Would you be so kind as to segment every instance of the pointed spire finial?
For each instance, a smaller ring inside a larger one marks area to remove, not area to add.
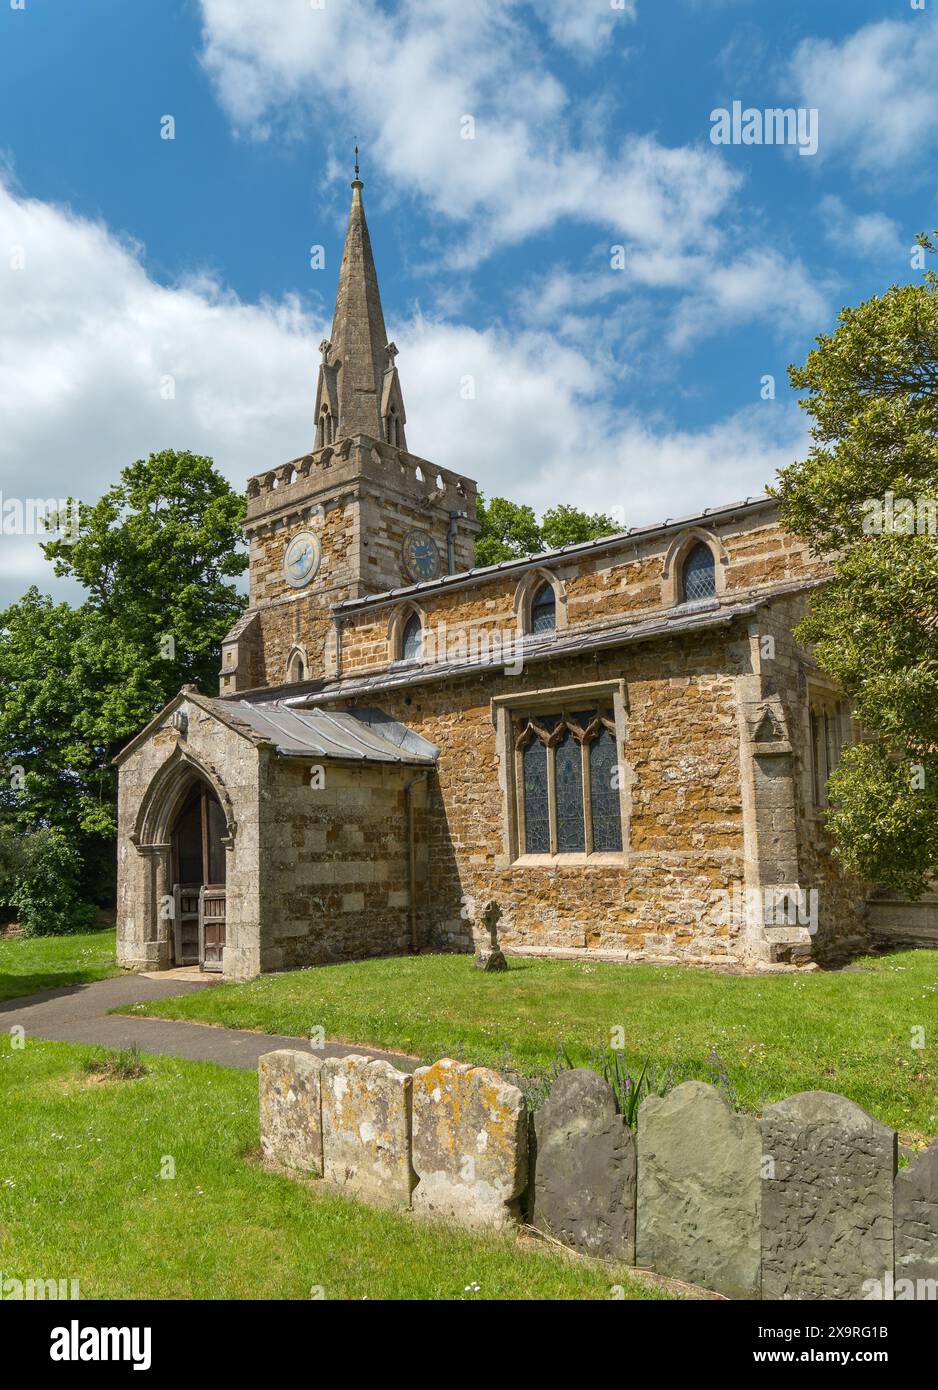
[[[359,147],[356,142],[354,149],[355,157],[354,171],[356,180],[359,178]]]

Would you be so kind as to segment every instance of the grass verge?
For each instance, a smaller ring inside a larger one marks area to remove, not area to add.
[[[569,1259],[512,1237],[479,1235],[422,1224],[407,1213],[371,1208],[264,1169],[252,1156],[259,1144],[256,1075],[207,1064],[148,1056],[147,1074],[132,1081],[87,1076],[82,1066],[95,1050],[68,1044],[28,1041],[22,1050],[0,1037],[0,1268],[5,1279],[78,1279],[81,1298],[200,1299],[308,1299],[315,1288],[327,1299],[557,1300],[608,1299],[613,1286],[622,1286],[626,1298],[655,1299],[667,1296],[614,1267]]]
[[[133,1012],[303,1037],[320,1025],[329,1039],[373,1045],[430,1059],[454,1054],[477,1063],[531,1071],[550,1065],[559,1039],[582,1065],[621,1028],[626,1055],[638,1070],[646,1058],[659,1070],[677,1062],[680,1073],[712,1079],[711,1053],[716,1050],[742,1107],[753,1109],[805,1089],[838,1091],[911,1138],[938,1134],[938,953],[921,950],[864,958],[852,970],[747,977],[685,967],[511,958],[508,973],[488,974],[474,969],[472,957],[453,955],[384,958],[261,977],[247,984],[227,984],[138,1007]]]

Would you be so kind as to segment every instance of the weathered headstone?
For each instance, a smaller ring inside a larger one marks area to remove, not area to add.
[[[282,1049],[261,1056],[258,1066],[261,1146],[264,1157],[271,1162],[320,1176],[323,1170],[323,1152],[321,1110],[321,1057],[296,1050]]]
[[[322,1069],[322,1106],[324,1177],[331,1184],[364,1201],[391,1205],[409,1205],[415,1178],[411,1162],[411,1077],[384,1061],[355,1054],[346,1057],[325,1059]]]
[[[636,1257],[637,1264],[736,1298],[758,1297],[760,1250],[760,1133],[757,1119],[734,1113],[714,1087],[699,1081],[687,1081],[661,1097],[648,1097],[639,1108],[637,1132],[638,1163]]]
[[[895,1183],[895,1299],[900,1300],[938,1297],[938,1139],[906,1168],[898,1171]]]
[[[832,1093],[811,1090],[766,1107],[762,1123],[763,1170],[762,1293],[765,1299],[839,1300],[864,1298],[870,1281],[888,1282],[893,1269],[893,1187],[896,1170],[897,1138],[895,1131],[875,1120],[852,1101]]]
[[[416,1070],[413,1080],[413,1161],[419,1181],[413,1195],[414,1211],[476,1229],[508,1227],[519,1220],[519,1200],[527,1180],[527,1117],[522,1092],[490,1070],[443,1059],[432,1066]]]
[[[601,1076],[588,1069],[574,1069],[561,1072],[552,1086],[549,1098],[535,1115],[536,1151],[534,1159],[532,1224],[570,1246],[590,1255],[634,1263],[636,1162],[634,1137],[617,1109],[613,1090]]]
[[[502,914],[499,905],[493,900],[487,903],[481,915],[481,926],[489,934],[489,944],[479,943],[475,956],[475,967],[487,972],[504,971],[508,969],[507,961],[498,943],[498,923]]]

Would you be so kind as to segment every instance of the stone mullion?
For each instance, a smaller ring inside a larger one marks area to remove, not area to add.
[[[518,842],[514,854],[518,856],[527,852],[525,800],[524,793],[523,749],[516,747],[514,751],[514,786],[512,790],[517,810],[517,828]]]
[[[580,744],[581,752],[581,768],[583,803],[584,827],[584,850],[587,855],[593,853],[593,838],[589,752],[590,742],[585,738]]]
[[[557,855],[557,814],[555,776],[555,748],[552,742],[547,745],[547,784],[549,819],[549,843],[551,855]]]

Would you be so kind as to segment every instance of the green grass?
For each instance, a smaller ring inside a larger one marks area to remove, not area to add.
[[[618,1268],[567,1258],[511,1236],[482,1236],[422,1224],[406,1213],[371,1208],[322,1191],[320,1186],[268,1172],[251,1156],[259,1146],[256,1074],[211,1065],[152,1056],[146,1075],[133,1081],[90,1078],[82,1068],[94,1049],[31,1040],[19,1051],[4,1037],[0,1041],[0,1268],[5,1279],[79,1279],[81,1298],[309,1298],[315,1285],[330,1299],[605,1299],[616,1284],[632,1299],[664,1297]],[[168,1156],[175,1162],[175,1178],[159,1176]]]
[[[679,966],[625,965],[511,958],[508,973],[488,974],[475,970],[471,956],[446,955],[377,959],[263,977],[249,983],[222,985],[139,1008],[140,1013],[302,1036],[319,1024],[330,1039],[370,1044],[430,1059],[455,1054],[482,1064],[504,1065],[506,1047],[519,1070],[532,1070],[550,1063],[560,1038],[579,1063],[611,1038],[611,1029],[622,1026],[627,1055],[639,1068],[646,1057],[658,1068],[676,1061],[692,1074],[707,1078],[711,1049],[716,1049],[743,1107],[753,1109],[804,1089],[839,1091],[909,1137],[938,1134],[938,952],[906,951],[858,961],[861,970],[744,977]],[[926,1050],[912,1047],[915,1027],[925,1027]]]
[[[6,939],[0,941],[0,999],[6,999],[60,987],[102,979],[118,973],[115,956],[115,932],[113,927],[70,935]]]

